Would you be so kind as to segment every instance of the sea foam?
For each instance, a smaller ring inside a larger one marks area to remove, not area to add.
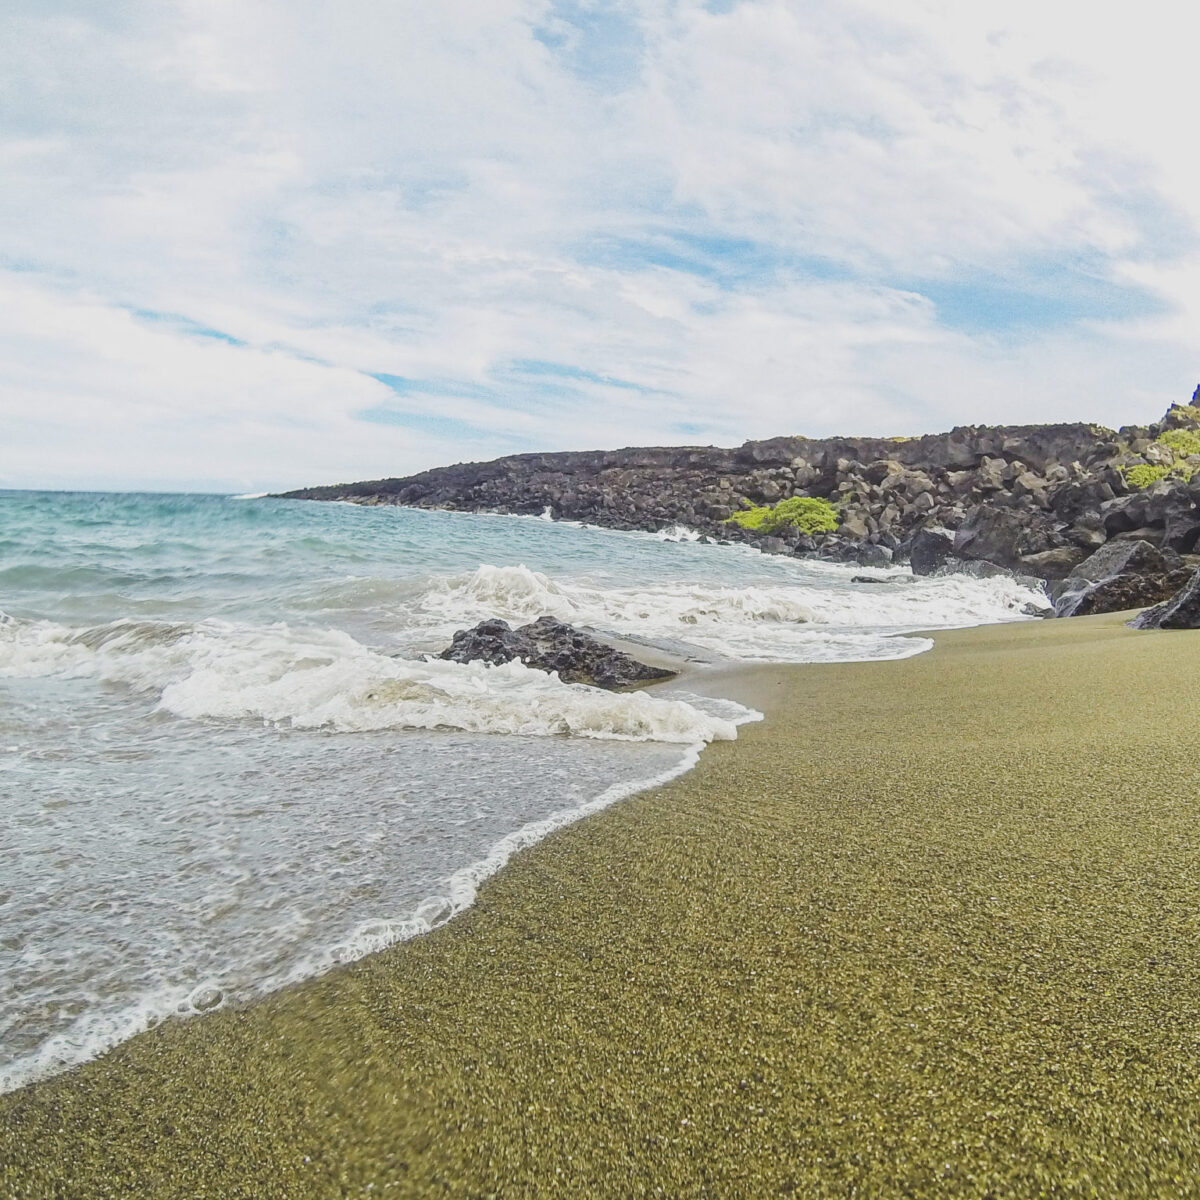
[[[201,720],[254,720],[306,729],[327,729],[343,733],[440,729],[527,736],[569,735],[591,738],[688,744],[736,738],[735,725],[682,702],[640,692],[616,693],[561,682],[557,676],[513,662],[499,666],[394,657],[366,647],[341,630],[295,629],[284,624],[256,627],[211,620],[192,625],[126,620],[98,627],[72,628],[45,622],[11,621],[0,627],[0,675],[13,678],[46,676],[87,677],[158,692],[160,708],[177,716]]]

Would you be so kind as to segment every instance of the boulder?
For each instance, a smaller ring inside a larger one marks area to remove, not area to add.
[[[1075,546],[1064,546],[1021,557],[1019,566],[1022,570],[1039,578],[1049,580],[1066,578],[1085,556],[1085,552]]]
[[[1170,572],[1180,562],[1176,556],[1170,561],[1149,541],[1118,540],[1108,542],[1078,565],[1051,592],[1056,617],[1122,610],[1157,603],[1178,588],[1180,580],[1170,577]]]
[[[864,541],[869,535],[870,530],[859,512],[850,512],[839,522],[839,532],[847,537]]]
[[[883,567],[890,566],[893,560],[893,552],[887,546],[866,542],[858,549],[857,559],[859,564],[865,567]]]
[[[1068,541],[1090,554],[1094,552],[1106,542],[1106,534],[1098,514],[1093,513],[1083,515],[1064,532]]]
[[[473,628],[456,632],[449,647],[441,653],[440,658],[461,663],[476,661],[497,665],[519,660],[529,667],[558,674],[561,680],[613,690],[673,677],[674,672],[647,665],[549,615],[514,630],[502,619],[485,620]]]
[[[1072,571],[1072,575],[1090,582],[1098,582],[1124,573],[1162,573],[1168,569],[1167,561],[1159,550],[1147,541],[1114,541],[1105,544],[1082,562]]]
[[[954,551],[959,557],[985,560],[1009,567],[1015,566],[1023,555],[1036,553],[1048,548],[1035,513],[983,502],[970,512],[955,534]]]
[[[1141,613],[1130,623],[1135,629],[1189,629],[1200,628],[1200,570],[1196,570],[1177,592],[1166,601]]]
[[[1189,553],[1200,543],[1200,497],[1190,492],[1188,484],[1177,480],[1163,480],[1145,489],[1100,504],[1100,516],[1109,537],[1146,529],[1157,531],[1156,540],[1176,551]]]
[[[920,529],[912,538],[909,548],[910,565],[913,574],[923,576],[932,574],[939,570],[953,553],[955,542],[947,535],[930,529]]]
[[[1188,582],[1193,572],[1186,567],[1159,574],[1129,574],[1116,576],[1091,586],[1081,595],[1071,613],[1060,613],[1055,604],[1055,615],[1081,616],[1109,612],[1118,612],[1155,605],[1169,598]]]

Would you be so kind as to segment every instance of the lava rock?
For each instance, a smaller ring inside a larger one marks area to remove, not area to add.
[[[379,479],[286,493],[289,498],[534,515],[549,509],[555,518],[615,529],[655,531],[679,522],[719,542],[734,541],[780,553],[777,537],[791,554],[814,554],[831,561],[862,562],[861,546],[908,547],[921,529],[955,531],[955,555],[1052,577],[1070,565],[1074,550],[1089,553],[1115,537],[1143,538],[1182,555],[1200,549],[1200,470],[1188,482],[1174,476],[1140,490],[1132,488],[1122,468],[1169,453],[1156,439],[1167,429],[1200,430],[1196,408],[1176,405],[1160,423],[1113,432],[1093,425],[971,426],[916,438],[776,437],[728,449],[710,446],[650,447],[515,455],[485,463],[462,463],[403,478]],[[838,531],[799,536],[791,532],[750,530],[726,522],[738,509],[800,496],[824,499],[836,507],[840,521]]]
[[[1034,554],[1023,556],[1020,561],[1021,569],[1042,579],[1049,580],[1065,578],[1086,556],[1086,552],[1075,545],[1054,548]]]
[[[547,615],[514,630],[506,621],[497,618],[483,621],[473,628],[456,632],[449,647],[441,653],[440,658],[461,663],[476,661],[497,665],[519,660],[529,667],[558,674],[562,681],[615,690],[674,677],[674,672],[645,664],[551,616]]]
[[[922,576],[931,575],[938,571],[953,553],[954,545],[953,539],[946,534],[927,529],[919,529],[912,539],[909,548],[910,565],[913,574]]]
[[[859,565],[866,567],[886,567],[891,565],[894,557],[893,552],[886,546],[866,542],[859,547],[857,558]]]
[[[1020,544],[1026,531],[1026,516],[1014,509],[1001,507],[989,503],[982,503],[975,508],[956,532],[953,551],[962,558],[986,560],[1006,566],[1013,566],[1020,555]]]
[[[1093,585],[1077,598],[1073,608],[1068,612],[1059,612],[1057,603],[1054,615],[1082,616],[1092,614],[1124,611],[1159,604],[1172,596],[1187,583],[1193,573],[1191,569],[1186,567],[1158,574],[1128,574],[1116,576]]]
[[[1200,628],[1200,570],[1196,570],[1178,592],[1165,602],[1143,612],[1130,623],[1135,629],[1189,629]]]
[[[1182,583],[1170,573],[1179,566],[1178,556],[1167,557],[1156,547],[1146,540],[1117,540],[1108,542],[1073,569],[1071,573],[1051,590],[1055,616],[1071,616],[1114,611],[1157,603],[1172,595]]]

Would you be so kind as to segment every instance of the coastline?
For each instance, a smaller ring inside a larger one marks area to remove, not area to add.
[[[1191,1187],[1200,1161],[1194,1076],[1200,1057],[1199,891],[1193,762],[1171,681],[1200,663],[1200,633],[1133,633],[1115,615],[936,632],[931,652],[884,662],[744,668],[720,672],[719,693],[767,713],[731,743],[712,744],[693,771],[553,834],[482,885],[476,906],[432,933],[242,1008],[159,1028],[78,1069],[0,1098],[0,1184],[14,1195],[330,1196],[373,1188],[377,1195],[638,1195],[907,1195],[1147,1194]]]

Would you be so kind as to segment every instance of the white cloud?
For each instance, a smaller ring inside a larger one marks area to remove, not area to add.
[[[102,7],[13,4],[0,20],[2,133],[0,345],[0,485],[210,486],[242,490],[393,473],[512,449],[722,439],[790,432],[909,432],[961,422],[1048,419],[1147,420],[1194,384],[1200,197],[1189,130],[1191,17],[1161,4],[1100,17],[1090,5],[746,1],[712,10],[687,0],[599,6],[534,0],[457,0],[437,5],[204,0],[169,7],[138,0]],[[425,381],[398,394],[371,374]],[[521,362],[561,364],[564,374],[522,373]],[[364,421],[383,409],[408,426]]]

